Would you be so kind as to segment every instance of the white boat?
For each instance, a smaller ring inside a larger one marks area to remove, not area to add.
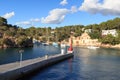
[[[91,49],[96,49],[100,47],[95,46],[89,46],[86,48]]]
[[[56,47],[58,47],[58,43],[54,42],[53,43],[52,45]]]
[[[48,43],[42,43],[42,45],[47,46],[50,44]]]

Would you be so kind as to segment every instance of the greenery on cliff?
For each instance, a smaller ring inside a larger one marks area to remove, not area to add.
[[[88,25],[84,28],[88,29],[92,29],[92,32],[88,34],[90,35],[92,39],[100,39],[98,40],[105,44],[113,44],[111,45],[119,44],[120,42],[120,18],[114,18],[116,19],[105,21],[107,22],[103,22],[99,24],[96,24]],[[111,34],[104,36],[100,35],[102,34],[102,30],[111,30],[114,29],[116,30],[118,35],[116,36],[111,35]]]
[[[32,46],[33,45],[32,42],[32,38],[27,36],[24,32],[25,30],[21,28],[17,27],[19,26],[14,25],[14,26],[10,24],[7,24],[7,20],[4,18],[0,17],[0,45],[1,49],[3,47],[23,47]]]

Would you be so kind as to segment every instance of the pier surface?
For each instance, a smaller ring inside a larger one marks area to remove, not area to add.
[[[73,53],[67,53],[65,54],[58,54],[50,56],[41,57],[33,59],[23,61],[11,63],[2,65],[0,65],[0,80],[16,80],[16,79],[29,73],[32,72],[37,69],[44,68],[45,66],[49,66],[49,65],[63,60],[69,58],[73,56]]]

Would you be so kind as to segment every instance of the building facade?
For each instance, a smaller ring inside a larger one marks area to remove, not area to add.
[[[81,36],[75,37],[72,36],[72,38],[71,36],[72,40],[73,46],[92,46],[90,45],[98,46],[102,43],[98,42],[98,39],[91,39],[89,35],[85,32],[85,34],[84,32]]]

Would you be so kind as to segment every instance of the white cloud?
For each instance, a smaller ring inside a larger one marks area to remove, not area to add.
[[[120,15],[120,0],[113,0],[115,1],[111,0],[103,0],[102,4],[100,1],[102,0],[84,0],[84,1],[80,7],[79,10],[84,11],[86,11],[94,14],[99,13],[103,14],[104,15]]]
[[[44,18],[44,16],[41,20],[41,22],[44,23],[54,24],[58,24],[62,22],[67,14],[71,11],[70,10],[63,8],[65,9],[61,9],[57,8],[58,9],[54,9],[50,11],[48,16]]]
[[[34,22],[38,22],[42,21],[38,18],[34,18],[36,19],[30,19],[30,21]]]
[[[15,24],[18,25],[33,25],[34,22],[38,22],[42,21],[38,18],[34,18],[36,19],[31,19],[27,21],[16,22]]]
[[[59,3],[64,6],[64,5],[68,4],[67,0],[64,0]]]
[[[16,22],[16,25],[28,25],[32,24],[28,21],[25,21],[21,22]]]
[[[1,17],[3,17],[7,19],[8,19],[14,16],[16,14],[13,12],[9,12],[11,13],[6,13],[6,14]]]
[[[74,13],[78,11],[77,7],[76,6],[72,6],[71,8],[71,12]]]

